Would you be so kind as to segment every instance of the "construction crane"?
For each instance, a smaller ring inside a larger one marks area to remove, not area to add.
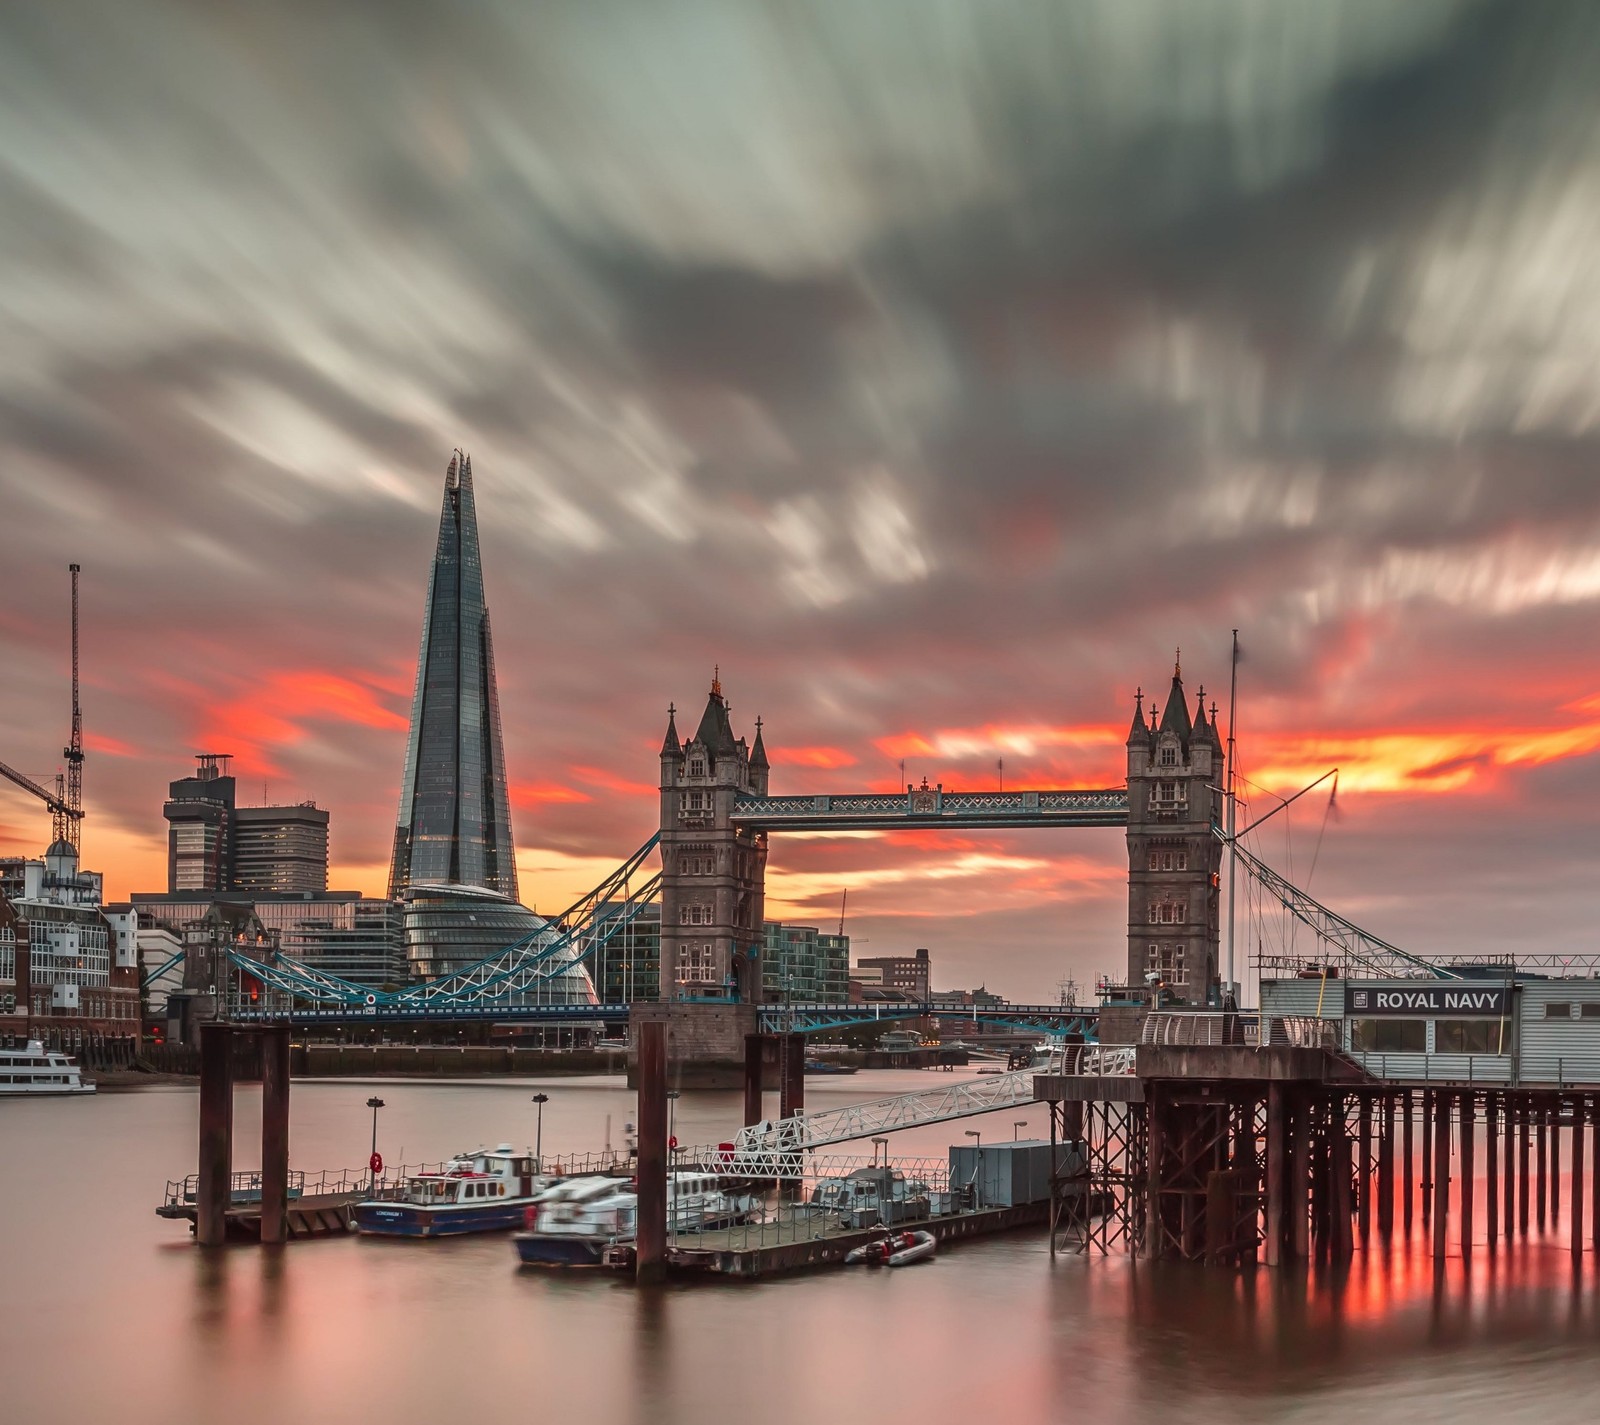
[[[79,564],[72,562],[69,566],[71,581],[71,727],[69,745],[62,750],[66,764],[66,790],[64,806],[59,809],[52,807],[54,818],[53,840],[66,839],[76,852],[80,850],[82,807],[82,771],[84,759],[81,707],[79,697]]]
[[[71,675],[72,707],[70,743],[62,752],[66,762],[65,776],[58,774],[54,793],[22,773],[0,762],[0,776],[42,800],[51,809],[53,821],[52,845],[66,840],[76,852],[80,849],[80,825],[82,817],[82,765],[84,760],[81,709],[79,699],[79,644],[78,589],[80,566],[73,562],[69,567],[71,578]]]
[[[5,764],[0,762],[0,775],[45,802],[52,811],[55,823],[55,839],[62,839],[62,829],[70,824],[73,829],[73,840],[76,841],[76,825],[82,814],[81,810],[74,810],[60,791],[54,794],[30,778]]]

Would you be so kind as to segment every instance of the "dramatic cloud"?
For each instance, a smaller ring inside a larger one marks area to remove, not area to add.
[[[1228,628],[1243,635],[1241,761],[1252,781],[1283,795],[1339,764],[1339,815],[1309,796],[1259,850],[1387,938],[1427,949],[1590,948],[1586,842],[1600,766],[1600,267],[1591,254],[1600,224],[1600,12],[1586,3],[957,3],[438,5],[371,0],[255,7],[123,0],[65,6],[24,0],[0,12],[0,493],[7,536],[0,760],[48,777],[65,733],[66,562],[84,564],[87,851],[118,893],[160,886],[163,787],[198,749],[234,752],[245,785],[330,807],[337,882],[382,888],[441,476],[453,445],[473,452],[523,882],[547,910],[597,881],[655,827],[655,754],[670,699],[692,720],[717,662],[745,734],[762,715],[778,790],[880,789],[925,776],[948,785],[1116,784],[1135,685],[1160,688],[1180,644],[1189,683],[1226,702]],[[848,885],[851,925],[878,953],[928,944],[940,979],[1033,994],[1122,964],[1121,845],[1108,833],[777,840],[770,886],[774,908],[826,922]],[[0,850],[35,851],[48,831],[42,810],[7,792]]]

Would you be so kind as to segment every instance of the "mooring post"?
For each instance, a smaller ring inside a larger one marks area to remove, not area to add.
[[[1571,1249],[1575,1266],[1580,1265],[1583,1250],[1585,1205],[1584,1198],[1585,1148],[1584,1099],[1577,1095],[1572,1102],[1571,1205]]]
[[[1435,1094],[1433,1109],[1432,1197],[1433,1254],[1436,1262],[1442,1262],[1446,1255],[1449,1199],[1450,1131],[1450,1101],[1447,1094],[1440,1092]]]
[[[783,1036],[781,1042],[781,1092],[780,1117],[788,1118],[804,1113],[804,1075],[805,1039],[803,1035],[791,1033]]]
[[[1473,1092],[1469,1089],[1460,1097],[1460,1148],[1461,1214],[1460,1239],[1463,1258],[1470,1258],[1474,1227],[1475,1155],[1475,1126],[1476,1112]]]
[[[263,1244],[283,1243],[287,1238],[289,1145],[290,1029],[283,1025],[260,1031],[263,1087],[262,1114],[261,1177],[262,1181],[260,1239]]]
[[[760,1121],[764,1118],[763,1107],[764,1067],[766,1036],[759,1033],[745,1035],[744,1048],[743,1091],[743,1124],[748,1127]]]
[[[1394,1220],[1394,1101],[1392,1096],[1386,1094],[1379,1102],[1379,1137],[1377,1147],[1377,1178],[1378,1229],[1381,1241],[1387,1243],[1392,1236]]]
[[[1268,1266],[1278,1266],[1283,1259],[1285,1243],[1286,1158],[1288,1153],[1286,1090],[1280,1082],[1272,1082],[1268,1085],[1266,1135],[1266,1262]]]
[[[659,1282],[665,1278],[666,1254],[668,1133],[667,1120],[667,1025],[661,1020],[639,1023],[639,1045],[637,1067],[637,1112],[638,1134],[636,1256],[636,1280],[641,1284]]]
[[[1485,1101],[1485,1118],[1487,1242],[1492,1253],[1498,1238],[1500,1185],[1499,1180],[1499,1147],[1498,1138],[1500,1127],[1499,1094],[1488,1092]]]
[[[222,1245],[226,1236],[226,1215],[231,1195],[231,1156],[233,1093],[233,1053],[234,1031],[230,1025],[207,1022],[200,1027],[200,1084],[198,1172],[196,1198],[196,1241],[205,1246]]]

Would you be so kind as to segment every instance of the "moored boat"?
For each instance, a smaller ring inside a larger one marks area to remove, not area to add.
[[[915,1229],[884,1234],[851,1250],[844,1258],[845,1264],[904,1266],[933,1256],[937,1247],[937,1239],[927,1230]]]
[[[530,1266],[591,1267],[604,1265],[613,1249],[633,1243],[637,1229],[637,1193],[635,1183],[609,1179],[575,1179],[547,1190],[530,1208],[528,1229],[514,1236],[519,1259]],[[725,1187],[717,1175],[684,1170],[671,1173],[668,1180],[667,1222],[669,1231],[686,1234],[744,1222],[759,1200],[753,1193]]]
[[[397,1187],[355,1204],[351,1217],[359,1233],[423,1238],[516,1228],[522,1224],[525,1211],[537,1197],[561,1180],[539,1171],[540,1165],[530,1149],[516,1153],[508,1143],[491,1150],[482,1149],[450,1159],[439,1172],[410,1175]]]
[[[41,1041],[30,1040],[24,1049],[0,1048],[0,1096],[25,1095],[75,1095],[96,1093],[96,1084],[83,1081],[79,1066],[66,1054],[57,1050],[46,1050]]]

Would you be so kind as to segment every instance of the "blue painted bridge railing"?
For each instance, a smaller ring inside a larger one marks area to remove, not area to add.
[[[1128,824],[1127,788],[1076,790],[1023,790],[1008,792],[957,792],[926,786],[892,794],[738,797],[731,816],[734,824],[767,830],[861,830],[940,826],[950,828],[1032,828],[1049,826],[1114,827]]]

